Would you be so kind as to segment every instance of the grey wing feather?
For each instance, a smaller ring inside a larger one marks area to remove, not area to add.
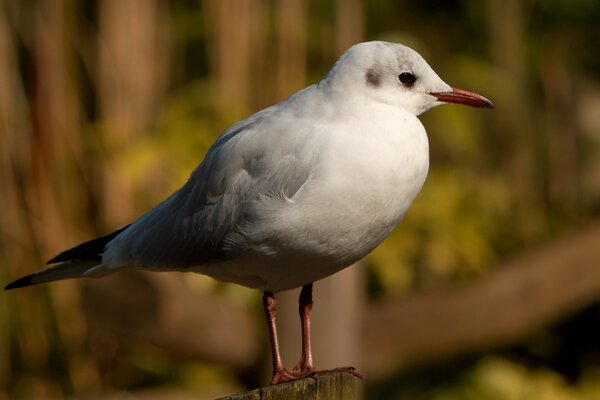
[[[272,109],[267,109],[224,132],[209,151],[205,159],[193,173],[185,185],[162,203],[135,222],[108,246],[107,257],[119,260],[116,264],[130,263],[150,269],[180,269],[213,263],[228,258],[234,257],[247,247],[243,233],[245,227],[255,222],[252,203],[268,197],[274,201],[281,203],[292,197],[309,177],[310,171],[305,162],[300,162],[293,151],[299,144],[299,136],[288,137],[276,146],[271,146],[274,152],[266,155],[259,139],[243,142],[245,136],[260,133],[261,116],[269,113]]]

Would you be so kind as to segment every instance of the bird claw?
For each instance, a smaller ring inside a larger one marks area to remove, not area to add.
[[[275,372],[271,381],[272,385],[294,381],[322,374],[337,372],[343,372],[348,373],[356,377],[365,380],[365,376],[356,371],[356,368],[349,366],[336,368],[328,370],[318,370],[314,368],[304,368],[297,366],[291,371],[285,369]]]
[[[315,375],[318,371],[314,369],[304,370],[297,370],[295,369],[291,371],[283,369],[275,372],[272,378],[271,383],[272,385],[289,382],[297,380],[302,379]]]

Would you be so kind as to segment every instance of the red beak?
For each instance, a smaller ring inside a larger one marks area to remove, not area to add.
[[[472,107],[483,108],[489,108],[493,110],[494,106],[489,100],[482,96],[478,94],[464,90],[456,88],[452,88],[452,92],[448,92],[428,93],[437,98],[439,101],[447,103],[454,103],[467,105]]]

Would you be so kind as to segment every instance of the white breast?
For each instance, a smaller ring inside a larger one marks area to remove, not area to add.
[[[244,281],[238,283],[273,291],[289,289],[326,277],[359,260],[384,240],[403,217],[423,185],[428,169],[428,142],[424,128],[416,117],[400,111],[387,109],[379,111],[387,118],[377,118],[377,112],[371,112],[372,117],[351,119],[328,132],[320,162],[312,177],[296,194],[286,206],[274,211],[266,227],[257,226],[255,236],[263,239],[254,244],[256,252],[219,268],[229,281],[234,276]]]
[[[303,201],[298,199],[300,215],[317,217],[311,222],[318,226],[319,235],[324,229],[333,246],[329,251],[337,253],[337,257],[352,262],[368,253],[386,237],[403,217],[423,185],[428,169],[429,161],[427,136],[421,122],[412,115],[399,111],[392,113],[387,108],[379,113],[370,111],[371,118],[358,118],[335,130],[329,143],[322,176],[316,178],[310,192],[308,186]],[[380,108],[388,106],[376,105]]]

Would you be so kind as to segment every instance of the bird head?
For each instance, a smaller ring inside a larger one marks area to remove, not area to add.
[[[380,41],[373,41],[358,44],[347,50],[340,58],[324,79],[323,82],[328,85],[341,96],[347,96],[355,94],[400,107],[412,114],[418,115],[438,105],[446,103],[454,103],[483,108],[493,108],[493,104],[486,98],[478,94],[464,90],[451,87],[443,81],[419,54],[410,48],[399,44]]]

